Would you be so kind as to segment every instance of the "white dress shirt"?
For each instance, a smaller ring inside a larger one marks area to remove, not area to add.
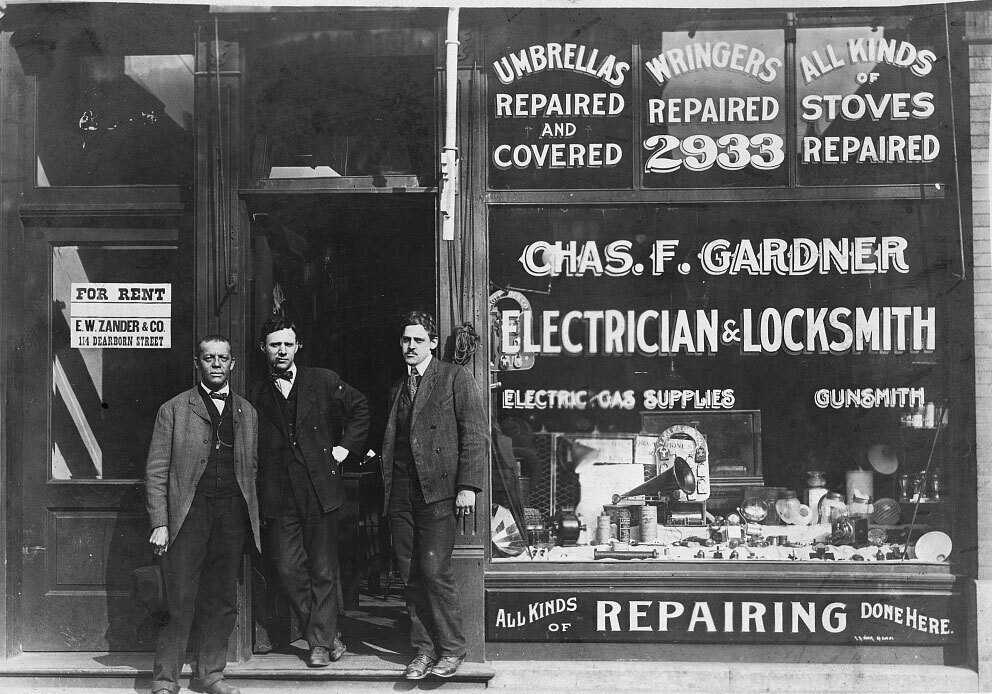
[[[415,369],[419,375],[422,379],[430,363],[432,358],[433,358],[431,354],[429,354],[423,361],[418,364],[414,366],[409,367],[408,375],[412,375]]]
[[[214,405],[220,414],[222,415],[226,404],[226,400],[222,400],[211,398],[209,396],[211,392],[223,393],[230,399],[230,385],[226,384],[221,388],[215,391],[212,391],[201,382],[200,386],[209,399]]]
[[[286,370],[290,377],[288,381],[281,378],[273,378],[274,383],[284,398],[288,398],[289,395],[293,387],[297,373],[295,365]]]

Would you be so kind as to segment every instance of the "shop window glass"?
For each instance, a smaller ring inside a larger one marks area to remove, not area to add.
[[[259,45],[250,55],[252,96],[249,100],[253,126],[252,169],[254,177],[276,179],[370,177],[372,186],[431,186],[436,181],[434,32],[426,29],[381,27],[373,30],[319,30],[290,19],[260,35]]]
[[[496,189],[555,189],[630,188],[633,165],[633,87],[631,40],[627,31],[611,16],[592,12],[570,14],[514,11],[500,26],[486,36],[488,87],[488,155],[489,187]]]
[[[923,544],[918,561],[945,562],[954,555],[931,547],[955,536],[954,500],[961,495],[969,426],[952,415],[968,408],[967,387],[958,381],[950,355],[970,340],[970,315],[957,295],[957,237],[936,220],[943,211],[914,203],[765,204],[732,210],[717,205],[596,208],[500,207],[490,214],[490,319],[495,419],[499,427],[493,473],[493,562],[590,561],[611,549],[656,561],[710,559],[893,562],[925,532],[939,533]]]
[[[787,181],[785,129],[786,112],[784,62],[784,31],[750,29],[742,30],[659,32],[660,43],[649,41],[642,44],[642,130],[643,180],[645,187],[664,188],[746,186],[783,186]]]
[[[188,184],[192,178],[192,128],[194,107],[193,56],[188,54],[160,55],[133,54],[98,48],[80,37],[53,53],[54,64],[51,70],[39,78],[36,185],[40,187],[58,186],[151,185]]]
[[[191,312],[183,261],[177,247],[107,246],[59,246],[52,250],[52,309],[51,480],[138,479],[144,477],[144,466],[157,408],[168,398],[189,386],[192,363],[192,341],[185,327],[190,324]],[[132,291],[141,287],[152,290],[151,295],[131,294],[129,302],[118,301],[123,287]],[[80,291],[82,284],[92,291]]]
[[[806,185],[938,182],[946,179],[953,157],[951,132],[948,60],[943,16],[938,12],[911,18],[842,26],[798,28],[796,35],[798,117],[797,150],[799,182]]]

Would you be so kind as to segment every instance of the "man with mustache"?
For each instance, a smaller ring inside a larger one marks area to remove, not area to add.
[[[328,369],[296,366],[295,357],[301,346],[295,324],[275,315],[262,326],[260,348],[269,363],[269,377],[254,385],[250,396],[259,413],[259,473],[260,509],[265,526],[264,553],[274,566],[309,645],[307,665],[322,668],[339,659],[347,649],[338,637],[338,601],[337,597],[339,513],[346,497],[341,466],[349,455],[363,451],[369,427],[369,410],[365,396]]]
[[[431,355],[438,344],[437,327],[431,314],[411,311],[402,318],[400,345],[407,375],[397,383],[390,398],[391,407],[382,448],[385,500],[398,568],[405,583],[411,626],[411,645],[416,654],[405,670],[404,678],[417,681],[430,674],[444,678],[452,677],[465,658],[466,646],[451,560],[456,530],[456,517],[466,518],[474,511],[476,495],[482,488],[488,441],[487,427],[480,392],[470,373],[463,367],[443,362]]]

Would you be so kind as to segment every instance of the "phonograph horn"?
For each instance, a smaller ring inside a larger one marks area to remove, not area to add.
[[[624,494],[614,495],[613,499],[614,505],[621,499],[639,495],[648,495],[667,496],[678,489],[688,494],[696,492],[696,478],[689,463],[683,457],[676,457],[674,465],[665,471]]]
[[[590,456],[599,450],[578,441],[571,440],[565,437],[560,437],[558,443],[559,451],[563,455],[565,460],[571,463],[573,471],[576,471]]]

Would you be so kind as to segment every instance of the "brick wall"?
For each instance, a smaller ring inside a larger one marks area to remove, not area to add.
[[[992,111],[992,11],[968,12],[967,19],[967,34],[969,41],[969,104],[971,167],[971,224],[973,232],[973,265],[975,340],[975,364],[977,487],[979,506],[977,515],[978,563],[978,579],[992,578],[992,243],[990,180],[990,115]]]

